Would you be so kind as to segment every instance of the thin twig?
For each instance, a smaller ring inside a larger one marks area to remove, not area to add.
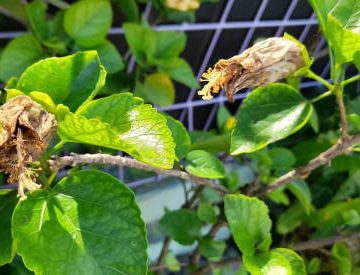
[[[290,171],[277,179],[275,182],[260,189],[256,193],[257,196],[261,196],[265,195],[286,184],[291,182],[296,179],[301,178],[306,178],[312,171],[321,166],[328,163],[333,159],[339,155],[340,155],[346,151],[354,145],[360,142],[360,133],[353,136],[350,136],[344,140],[345,139],[340,139],[337,143],[310,161],[304,166]]]
[[[339,110],[340,115],[341,127],[341,135],[343,139],[347,139],[348,135],[348,125],[346,112],[346,108],[345,108],[343,92],[341,89],[336,95],[337,102]],[[342,88],[343,87],[339,88],[342,89]]]
[[[158,275],[160,275],[162,271],[162,270],[164,268],[165,270],[166,266],[163,265],[163,263],[167,254],[170,244],[171,240],[169,237],[165,237],[160,254],[158,258],[156,266],[156,270],[155,274]],[[159,267],[164,267],[161,268]]]
[[[48,161],[51,169],[57,171],[67,166],[75,166],[79,164],[103,164],[129,167],[154,172],[158,174],[162,174],[179,178],[190,181],[196,184],[209,187],[214,189],[224,194],[229,193],[228,189],[214,181],[208,179],[202,178],[188,174],[187,172],[174,169],[165,169],[154,167],[149,165],[127,157],[117,156],[113,156],[105,154],[81,154],[83,155],[72,154],[71,156],[57,157],[52,158]]]
[[[293,245],[289,245],[287,246],[297,251],[314,250],[316,250],[320,248],[332,245],[338,242],[346,242],[354,240],[360,238],[360,233],[353,233],[355,234],[347,235],[341,235],[333,236],[323,239],[315,240],[311,240]]]

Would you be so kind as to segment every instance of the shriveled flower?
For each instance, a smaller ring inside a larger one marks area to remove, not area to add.
[[[190,11],[193,10],[197,10],[200,6],[200,2],[197,0],[165,0],[165,6],[167,6],[169,8],[184,12]]]
[[[13,98],[0,107],[0,172],[4,172],[9,175],[8,182],[11,184],[19,183],[18,195],[22,199],[26,199],[25,190],[33,191],[41,187],[35,183],[36,175],[32,169],[28,167],[31,162],[38,160],[41,155],[46,149],[50,140],[56,131],[57,123],[54,116],[45,111],[42,106],[33,101],[30,97],[21,95]]]
[[[198,93],[203,99],[208,100],[212,98],[212,94],[219,93],[223,88],[227,97],[230,102],[234,102],[234,94],[238,91],[245,88],[252,88],[274,82],[287,77],[305,65],[300,46],[296,42],[283,38],[273,38],[269,38],[256,44],[239,55],[234,56],[229,59],[222,59],[217,62],[212,70],[210,67],[207,72],[203,73],[201,81],[209,82]]]

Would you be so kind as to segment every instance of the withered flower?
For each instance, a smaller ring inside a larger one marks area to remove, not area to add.
[[[9,175],[8,180],[10,184],[19,184],[18,191],[18,196],[22,199],[26,199],[25,190],[33,191],[41,187],[36,183],[36,174],[29,166],[30,163],[39,159],[41,155],[46,149],[50,140],[56,131],[57,124],[54,116],[43,109],[42,106],[33,101],[30,97],[21,95],[13,98],[0,107],[0,172],[4,172]]]
[[[209,82],[198,93],[203,99],[208,100],[212,98],[212,94],[219,93],[223,88],[227,97],[230,102],[234,102],[234,94],[238,91],[245,88],[253,88],[274,82],[287,77],[305,65],[300,46],[296,42],[283,38],[273,38],[269,38],[256,44],[239,55],[234,56],[229,59],[222,59],[217,62],[212,70],[210,67],[207,72],[203,73],[201,81]]]
[[[165,6],[167,6],[169,8],[184,12],[185,12],[198,9],[200,6],[200,1],[196,0],[165,0]]]

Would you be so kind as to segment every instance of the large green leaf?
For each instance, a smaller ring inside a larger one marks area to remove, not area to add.
[[[185,127],[181,122],[175,119],[169,115],[165,115],[165,116],[167,120],[167,125],[171,131],[172,132],[172,136],[176,145],[175,150],[176,158],[178,161],[182,159],[188,152],[190,150],[191,144],[190,136]]]
[[[115,135],[116,139],[112,146],[95,143],[98,145],[112,148],[124,151],[139,160],[152,165],[165,168],[172,168],[175,155],[175,145],[165,118],[149,105],[143,103],[142,99],[133,96],[129,93],[122,93],[96,100],[91,101],[81,107],[75,116],[83,116],[90,120],[100,121],[104,125],[108,125],[111,129],[111,133],[104,128],[95,134],[102,134],[111,136],[111,141]],[[87,132],[89,136],[84,136],[80,130],[76,134],[76,128],[69,140],[76,142],[80,134],[86,143],[87,138],[91,139],[91,127]],[[72,127],[68,122],[63,131],[66,132],[66,127]]]
[[[201,234],[200,230],[202,225],[195,212],[191,210],[187,209],[178,210],[166,213],[161,219],[159,223],[160,229],[164,234],[170,237],[179,243],[185,245],[189,245],[193,243]]]
[[[345,200],[352,197],[358,196],[360,193],[360,170],[357,170],[343,183],[337,191],[335,195],[332,199],[334,201],[338,201]],[[359,159],[357,159],[358,165],[359,163]]]
[[[244,255],[254,255],[255,251],[258,249],[266,251],[269,247],[271,242],[271,236],[270,232],[271,226],[271,221],[268,214],[268,209],[264,202],[256,198],[251,198],[244,195],[227,195],[225,198],[225,214],[231,230],[234,239],[237,245]]]
[[[210,178],[223,178],[225,175],[225,169],[223,163],[212,154],[208,152],[201,150],[190,151],[186,156],[187,163],[185,170],[194,175],[199,177]]]
[[[27,67],[31,65],[37,61],[45,57],[45,55],[42,49],[40,44],[34,36],[29,34],[25,34],[18,37],[10,41],[2,52],[0,60],[0,78],[2,81],[6,81],[13,77],[19,77]]]
[[[106,73],[104,69],[101,65],[96,51],[87,51],[78,53],[69,56],[48,58],[36,63],[28,68],[21,76],[16,87],[27,95],[32,91],[40,91],[49,94],[55,103],[63,103],[71,108],[71,110],[75,110],[79,106],[85,101],[93,98],[97,93],[105,84]]]
[[[78,45],[84,47],[94,47],[103,42],[112,23],[112,10],[109,1],[103,0],[83,0],[78,2],[77,2],[67,9],[64,16],[64,28],[68,35],[73,38]]]
[[[276,83],[268,85],[264,87],[260,87],[251,92],[243,102],[238,112],[235,127],[232,133],[231,144],[231,154],[236,155],[242,153],[247,153],[259,150],[269,144],[287,137],[302,128],[309,119],[312,111],[312,107],[301,94],[289,85]]]
[[[0,237],[1,235],[0,242],[0,266],[11,262],[15,254],[15,249],[13,243],[13,239],[11,233],[11,224],[12,216],[17,200],[15,192],[7,191],[1,191],[0,194]]]
[[[141,218],[140,211],[136,203],[134,194],[130,189],[113,177],[105,173],[93,170],[88,170],[75,173],[61,180],[55,188],[50,191],[40,190],[30,194],[26,200],[19,203],[15,210],[13,218],[13,234],[16,244],[17,251],[22,257],[27,267],[39,274],[146,274],[147,266],[147,258],[146,251],[147,243],[144,223]]]
[[[290,263],[284,255],[276,251],[268,251],[270,252],[265,252],[261,254],[257,254],[256,256],[247,255],[243,255],[243,262],[245,267],[247,271],[249,271],[251,275],[268,275],[281,274],[285,275],[298,274],[296,273],[292,273],[292,271]]]

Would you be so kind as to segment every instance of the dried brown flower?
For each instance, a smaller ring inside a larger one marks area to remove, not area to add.
[[[27,166],[32,162],[38,160],[47,147],[50,140],[55,133],[57,124],[54,116],[45,111],[42,106],[32,101],[30,97],[21,95],[13,98],[0,107],[0,120],[1,124],[0,133],[0,172],[4,172],[9,175],[8,182],[12,184],[19,183],[18,195],[21,199],[25,199],[25,190],[33,191],[41,187],[35,183],[36,174]]]
[[[235,93],[240,90],[246,88],[252,88],[274,82],[287,77],[299,69],[304,66],[304,62],[300,46],[295,42],[284,38],[273,38],[269,38],[256,44],[239,55],[234,56],[229,59],[222,59],[217,62],[212,70],[210,67],[207,72],[203,73],[201,81],[209,82],[198,93],[203,99],[208,100],[212,98],[212,94],[219,93],[222,88],[224,89],[229,101],[233,102]]]

